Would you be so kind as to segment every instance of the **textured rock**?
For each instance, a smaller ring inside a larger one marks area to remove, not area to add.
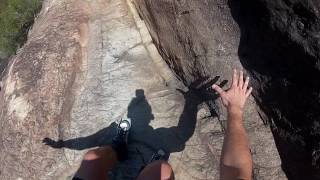
[[[119,164],[110,176],[116,179],[134,179],[154,151],[161,148],[169,153],[169,161],[172,165],[177,179],[218,179],[219,161],[225,126],[226,114],[212,91],[209,95],[207,89],[213,82],[219,81],[224,85],[229,77],[232,67],[241,67],[237,52],[241,33],[231,14],[227,1],[150,1],[136,0],[135,4],[148,26],[153,40],[131,3],[124,0],[94,0],[90,1],[62,0],[46,0],[25,45],[10,62],[4,80],[4,88],[1,92],[0,147],[0,179],[70,179],[78,167],[84,152],[90,148],[109,144],[117,121],[122,117],[131,117],[133,124],[129,147],[130,155],[128,160]],[[245,126],[248,131],[254,160],[254,171],[255,179],[286,179],[281,169],[281,164],[270,129],[262,121],[257,111],[255,101],[251,96],[245,116]]]
[[[69,119],[70,113],[75,96],[73,94],[73,85],[77,74],[81,72],[82,56],[82,50],[79,42],[80,38],[79,32],[81,23],[87,23],[88,19],[88,7],[85,3],[59,2],[47,1],[41,14],[37,20],[26,44],[10,62],[4,81],[4,87],[1,96],[1,119],[0,124],[2,129],[0,135],[1,139],[0,162],[0,179],[15,179],[19,178],[28,179],[39,179],[64,172],[67,169],[62,164],[68,165],[63,151],[55,151],[41,144],[42,139],[47,136],[59,136],[64,137],[67,129],[70,123]]]
[[[224,77],[231,67],[239,67],[239,61],[251,76],[253,80],[252,84],[255,89],[254,96],[261,109],[260,114],[264,121],[271,126],[282,161],[282,166],[289,179],[319,179],[319,117],[320,107],[319,94],[320,84],[318,78],[320,74],[319,57],[320,3],[316,0],[309,1],[287,0],[278,0],[274,1],[260,0],[239,1],[233,0],[186,1],[182,0],[167,1],[135,0],[137,8],[149,27],[152,36],[161,54],[170,66],[185,84],[189,84],[200,76],[220,75]],[[267,179],[275,178],[272,171],[268,174],[258,170]],[[273,156],[265,156],[261,161],[273,163],[268,159]],[[273,149],[266,150],[267,144],[263,149],[267,151]]]

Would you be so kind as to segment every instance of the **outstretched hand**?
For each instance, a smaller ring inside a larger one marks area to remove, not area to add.
[[[248,88],[249,81],[249,77],[246,77],[244,82],[243,70],[238,74],[236,69],[234,69],[233,73],[232,84],[229,90],[225,91],[222,88],[215,84],[211,87],[216,91],[217,91],[221,98],[223,104],[227,109],[228,111],[235,110],[239,110],[242,112],[243,109],[246,101],[252,91],[252,87]]]
[[[221,98],[222,102],[227,109],[228,110],[227,127],[222,149],[221,160],[221,166],[220,178],[224,180],[231,179],[239,179],[252,180],[252,159],[249,147],[249,143],[243,122],[243,110],[246,101],[252,91],[252,87],[248,88],[249,81],[249,77],[244,78],[243,72],[238,73],[235,69],[234,71],[232,80],[232,84],[229,90],[225,91],[221,88],[215,84],[211,87],[217,91]]]

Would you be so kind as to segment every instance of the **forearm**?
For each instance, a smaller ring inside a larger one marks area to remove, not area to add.
[[[225,168],[234,169],[234,175],[232,175],[234,178],[251,179],[252,164],[252,160],[249,147],[248,141],[245,130],[243,126],[242,119],[243,114],[241,110],[237,109],[232,109],[232,108],[228,110],[228,117],[227,128],[223,146],[221,161],[221,165],[222,175],[224,171],[225,173]],[[227,171],[230,172],[230,170]]]

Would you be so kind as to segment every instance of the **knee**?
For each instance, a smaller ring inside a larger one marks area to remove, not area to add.
[[[172,179],[173,175],[173,171],[171,165],[169,163],[165,162],[164,161],[161,165],[161,178],[166,179]]]
[[[161,179],[172,179],[173,177],[173,171],[171,165],[166,161],[156,161],[156,164],[157,162],[160,168],[161,174]]]
[[[86,152],[83,159],[87,161],[91,161],[94,160],[99,159],[100,155],[99,157],[99,151],[98,149],[94,149],[92,150],[88,150],[90,151]]]

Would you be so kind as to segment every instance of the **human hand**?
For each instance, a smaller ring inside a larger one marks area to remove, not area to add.
[[[238,111],[242,112],[243,109],[247,98],[248,98],[252,91],[252,87],[251,86],[248,90],[249,78],[247,76],[244,82],[243,71],[240,71],[239,76],[236,69],[234,69],[233,73],[232,84],[229,90],[225,91],[222,88],[215,84],[211,87],[216,91],[217,91],[220,96],[222,100],[223,105],[227,108],[228,112],[234,111]]]

